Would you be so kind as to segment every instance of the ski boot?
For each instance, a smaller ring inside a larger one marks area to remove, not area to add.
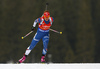
[[[43,63],[47,62],[45,60],[45,56],[42,56],[41,58],[41,62]]]
[[[20,63],[24,62],[27,56],[28,55],[25,55],[17,62]]]

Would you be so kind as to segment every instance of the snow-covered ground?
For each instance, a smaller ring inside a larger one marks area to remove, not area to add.
[[[72,63],[74,64],[70,63],[71,64],[67,63],[69,64],[63,64],[57,63],[53,64],[55,63],[47,64],[32,63],[28,64],[30,63],[27,64],[27,63],[24,64],[0,64],[0,69],[100,69],[100,64],[90,63],[83,64],[81,63],[82,64]]]

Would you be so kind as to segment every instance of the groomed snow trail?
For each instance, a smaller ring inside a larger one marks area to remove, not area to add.
[[[89,63],[90,64],[86,63],[87,64],[79,63],[81,64],[73,63],[66,63],[68,64],[64,63],[66,64],[62,63],[64,64],[58,63],[57,63],[53,64],[55,63],[47,64],[33,63],[27,63],[23,64],[0,64],[0,69],[100,69],[100,64],[99,63],[97,64],[93,63],[95,64]]]

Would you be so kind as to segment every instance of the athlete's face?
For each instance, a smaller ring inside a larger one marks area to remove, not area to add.
[[[44,17],[44,18],[47,22],[49,19],[49,17]]]
[[[44,18],[47,22],[49,20],[50,14],[49,12],[44,12]]]

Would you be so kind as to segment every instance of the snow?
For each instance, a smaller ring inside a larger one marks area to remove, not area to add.
[[[48,64],[34,63],[26,63],[24,64],[0,64],[0,69],[100,69],[100,64],[99,63],[95,64],[97,63],[83,63],[85,64],[81,63],[80,64],[74,63],[61,63],[63,64],[59,63],[54,63],[56,64],[52,63]]]

